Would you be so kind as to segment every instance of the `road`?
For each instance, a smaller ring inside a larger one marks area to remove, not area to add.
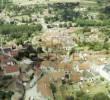
[[[44,32],[48,30],[47,26],[43,17],[42,17],[39,19],[41,24],[42,24],[43,28],[43,30]]]
[[[103,66],[101,67],[100,67],[99,71],[100,75],[106,79],[106,80],[110,81],[110,77],[109,73],[108,73],[102,69],[105,67]]]
[[[27,90],[26,89],[25,100],[45,100],[40,93],[40,91],[39,93],[37,89],[37,85],[38,84],[34,85],[35,86],[31,88]]]
[[[37,89],[37,81],[41,78],[41,74],[39,77],[34,77],[32,81],[31,80],[30,85],[28,89],[26,89],[25,94],[25,100],[45,100],[43,96],[41,94]]]

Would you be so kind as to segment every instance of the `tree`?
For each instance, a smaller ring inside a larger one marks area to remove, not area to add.
[[[89,95],[82,91],[78,91],[76,94],[76,100],[92,100],[92,99]]]
[[[102,93],[97,93],[93,98],[93,100],[110,100],[110,99],[106,94]]]
[[[101,6],[102,6],[103,2],[101,0],[97,0],[97,4]]]
[[[50,86],[51,89],[53,94],[54,100],[55,100],[55,94],[57,90],[56,91],[56,87],[55,84],[51,83]]]
[[[103,47],[105,50],[109,50],[110,46],[110,44],[105,42],[103,46]]]
[[[1,91],[0,92],[0,99],[3,100],[3,99],[5,96],[5,92]]]
[[[109,14],[110,14],[110,6],[106,6],[104,9],[104,13]]]
[[[98,42],[95,42],[91,45],[93,50],[98,51],[102,50],[103,48],[103,44]]]
[[[37,49],[37,53],[44,53],[43,49],[41,48],[43,47],[38,47]]]
[[[72,27],[72,22],[69,22],[68,25],[68,27]]]
[[[50,85],[50,89],[51,88],[53,93],[56,93],[56,87],[52,82]]]
[[[85,94],[84,93],[83,91],[79,91],[77,92],[76,93],[76,97],[81,97]]]
[[[68,96],[67,95],[66,100],[74,100],[74,97],[72,96]]]
[[[39,32],[40,31],[42,30],[42,25],[41,24],[37,24],[36,26]]]
[[[106,80],[102,77],[100,77],[100,80],[102,81]]]
[[[64,26],[61,24],[59,24],[59,27],[62,28]]]
[[[67,27],[67,23],[65,22],[63,25],[63,27]]]
[[[6,93],[5,97],[9,100],[11,100],[11,98],[14,93],[15,92],[9,91],[10,92]]]
[[[73,47],[69,52],[69,56],[70,56],[76,52],[75,48]]]
[[[48,13],[51,14],[52,13],[51,9],[48,9]]]

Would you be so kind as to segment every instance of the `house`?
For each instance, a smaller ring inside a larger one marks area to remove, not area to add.
[[[58,62],[56,61],[48,61],[46,60],[41,63],[41,67],[50,68],[58,68],[57,64],[58,66]]]
[[[53,97],[52,92],[50,88],[50,84],[49,79],[50,76],[46,75],[41,79],[39,80],[37,86],[38,90],[43,96],[47,98],[48,97],[54,98]]]
[[[106,63],[106,60],[101,58],[100,56],[100,58],[95,61],[97,61],[96,64],[98,65],[102,65]]]
[[[50,75],[52,80],[58,81],[56,80],[61,80],[61,78],[65,76],[65,73],[63,72],[53,72],[48,75],[49,76]]]
[[[73,56],[73,61],[80,61],[81,59],[79,54],[78,53],[74,53]]]
[[[8,61],[9,57],[9,56],[1,54],[0,57],[0,63],[4,63],[4,62]]]
[[[6,54],[10,56],[16,56],[18,54],[18,50],[10,48],[11,47],[5,47],[7,48],[2,48],[4,49],[0,48],[0,52],[4,54]]]
[[[16,63],[16,61],[12,58],[8,56],[5,55],[1,55],[0,58],[0,63],[2,68],[6,67],[8,65],[15,65]]]
[[[85,70],[90,71],[90,67],[91,67],[89,62],[85,61],[87,62],[84,62],[80,64],[79,65],[79,71],[84,71]]]
[[[12,65],[7,65],[7,66],[3,68],[4,72],[4,75],[7,75],[5,76],[9,75],[16,76],[20,74],[19,71],[19,69],[17,65],[11,66]]]
[[[72,78],[70,79],[74,82],[79,82],[81,79],[81,74],[78,72],[73,72],[70,77]]]
[[[5,48],[0,48],[0,52],[5,52],[3,53],[9,54],[10,53],[12,49],[7,47]]]
[[[49,73],[41,78],[42,79],[38,80],[38,82],[37,86],[39,91],[44,97],[48,97],[53,98],[52,92],[50,87],[50,83],[54,81],[60,83],[61,83],[61,78],[64,77],[65,73],[63,72],[51,72]],[[52,98],[51,100],[53,100]]]
[[[62,62],[58,64],[58,69],[62,70],[65,71],[63,70],[70,71],[72,70],[72,64],[70,63],[64,62]]]
[[[11,56],[17,56],[19,51],[17,50],[13,50],[10,52]]]

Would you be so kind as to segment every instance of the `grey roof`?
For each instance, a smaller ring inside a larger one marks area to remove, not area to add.
[[[11,52],[12,49],[10,48],[2,48],[4,49],[0,48],[0,52],[4,51],[6,53]]]
[[[105,66],[103,69],[108,72],[109,70],[110,72],[110,64],[106,65]]]

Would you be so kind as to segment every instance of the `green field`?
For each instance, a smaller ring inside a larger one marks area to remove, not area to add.
[[[0,0],[0,9],[7,7],[8,5],[12,3],[11,0]]]

